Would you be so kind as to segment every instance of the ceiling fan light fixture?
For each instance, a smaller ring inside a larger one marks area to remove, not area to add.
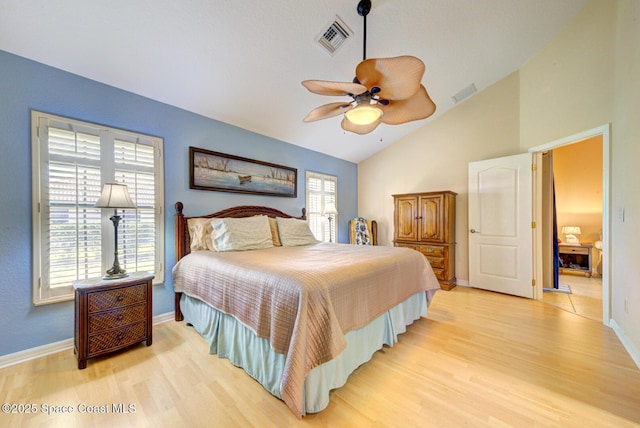
[[[435,112],[436,106],[421,83],[425,70],[425,65],[420,59],[409,55],[387,58],[366,59],[366,17],[371,9],[371,0],[359,0],[357,11],[364,21],[363,44],[363,60],[357,65],[354,79],[350,82],[339,82],[319,80],[303,80],[302,85],[311,92],[319,95],[340,96],[349,96],[352,100],[348,103],[335,102],[319,106],[311,111],[302,121],[309,122],[345,114],[340,124],[343,130],[360,135],[364,135],[374,131],[379,124],[396,125],[427,118]]]
[[[351,122],[358,125],[367,125],[372,123],[380,119],[383,115],[383,111],[375,105],[363,103],[356,106],[345,113],[346,118]]]

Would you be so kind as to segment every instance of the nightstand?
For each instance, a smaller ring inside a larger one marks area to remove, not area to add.
[[[79,369],[86,369],[87,359],[110,353],[141,342],[146,341],[147,346],[152,345],[152,281],[154,276],[145,272],[140,272],[118,280],[105,280],[98,278],[74,281],[73,285],[75,290],[75,323],[74,350],[77,356]]]
[[[592,273],[592,244],[585,243],[581,244],[558,244],[560,263],[559,265],[560,273],[578,273],[590,277]]]

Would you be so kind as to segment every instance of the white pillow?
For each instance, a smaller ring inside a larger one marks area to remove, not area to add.
[[[211,222],[212,218],[189,218],[187,222],[190,238],[190,250],[193,251],[206,250],[215,251],[215,247],[213,241]]]
[[[280,240],[283,246],[297,246],[314,244],[318,242],[311,231],[307,222],[303,220],[292,218],[283,218],[279,217],[276,218]]]
[[[244,218],[225,218],[215,219],[211,221],[214,236],[213,241],[217,251],[238,251],[269,248],[273,247],[273,243],[270,226],[267,216],[255,216]]]

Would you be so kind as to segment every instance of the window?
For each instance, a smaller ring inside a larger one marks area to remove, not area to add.
[[[324,241],[337,242],[337,214],[323,215],[326,206],[331,203],[338,209],[337,198],[337,177],[329,175],[308,171],[306,171],[306,199],[307,219],[310,227],[316,239]]]
[[[114,214],[111,210],[94,208],[104,183],[117,182],[126,184],[137,209],[117,210],[122,219],[118,228],[118,249],[120,265],[128,272],[145,271],[154,273],[156,283],[163,283],[164,240],[162,139],[33,111],[32,116],[33,233],[33,300],[36,305],[73,299],[72,281],[101,276],[114,262],[114,224],[108,219]]]

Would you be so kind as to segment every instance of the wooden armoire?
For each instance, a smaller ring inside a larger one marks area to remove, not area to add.
[[[456,286],[455,269],[455,207],[456,193],[449,191],[439,191],[437,192],[430,192],[393,195],[394,199],[394,246],[412,248],[422,253],[430,263],[442,289],[449,290]]]

